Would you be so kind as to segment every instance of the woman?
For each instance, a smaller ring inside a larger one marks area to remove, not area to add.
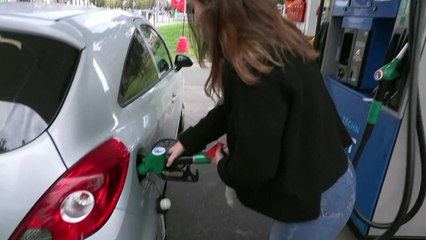
[[[211,71],[205,86],[206,95],[219,98],[219,104],[194,126],[189,128],[178,136],[178,141],[170,150],[167,165],[171,165],[175,158],[185,151],[192,153],[200,151],[209,143],[226,134],[229,154],[225,156],[218,150],[212,161],[217,167],[219,175],[225,184],[235,189],[239,200],[247,207],[276,220],[270,234],[270,239],[323,240],[333,240],[345,225],[352,211],[355,198],[355,178],[353,169],[346,156],[344,151],[352,142],[335,109],[326,89],[320,72],[315,60],[318,55],[295,25],[283,18],[276,8],[276,0],[187,0],[189,16],[197,46],[198,57],[201,64],[206,57],[211,61]]]

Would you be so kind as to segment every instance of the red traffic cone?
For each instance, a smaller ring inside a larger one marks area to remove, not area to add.
[[[176,46],[176,51],[179,53],[188,53],[190,50],[190,48],[188,40],[186,36],[181,36],[178,41],[177,48]]]

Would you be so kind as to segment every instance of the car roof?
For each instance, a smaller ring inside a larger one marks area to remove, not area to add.
[[[50,4],[22,2],[17,2],[13,3],[0,3],[0,30],[10,30],[10,31],[40,35],[59,40],[67,43],[78,49],[83,49],[87,42],[99,37],[96,33],[115,28],[119,25],[136,17],[136,16],[126,11],[94,7],[79,6],[64,4]]]
[[[20,2],[15,2],[13,3],[8,3],[0,4],[0,15],[6,15],[20,17],[34,18],[55,21],[60,21],[61,19],[71,17],[82,14],[86,14],[95,11],[99,11],[100,8],[81,6],[76,5],[60,4],[47,4]]]

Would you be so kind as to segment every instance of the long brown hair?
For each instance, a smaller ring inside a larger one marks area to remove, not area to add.
[[[298,54],[306,60],[315,59],[318,55],[298,28],[289,20],[283,17],[277,9],[275,0],[194,0],[202,3],[205,9],[196,23],[192,11],[188,8],[188,18],[192,31],[192,37],[196,44],[196,52],[199,63],[203,67],[205,58],[211,61],[211,72],[205,84],[205,93],[212,98],[216,94],[220,99],[223,95],[223,74],[225,62],[229,62],[243,81],[248,84],[258,83],[260,74],[270,73],[275,66],[285,66],[286,54]]]

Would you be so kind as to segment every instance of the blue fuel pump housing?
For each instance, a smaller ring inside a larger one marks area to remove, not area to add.
[[[357,167],[357,194],[356,207],[367,217],[372,220],[382,186],[397,137],[401,122],[401,118],[390,112],[382,111],[378,120],[373,136],[370,138]],[[372,96],[355,90],[346,86],[332,77],[325,77],[325,81],[336,107],[343,122],[351,136],[354,143],[350,148],[346,149],[349,158],[353,159],[363,135],[366,126],[370,108]],[[353,215],[352,220],[360,232],[368,236],[369,226]]]
[[[408,86],[408,73],[404,73],[406,59],[396,57],[408,40],[408,11],[410,3],[416,0],[391,0],[387,1],[373,0],[332,0],[330,8],[332,13],[328,18],[328,27],[320,62],[324,80],[341,119],[352,137],[354,144],[346,150],[348,156],[352,161],[357,159],[358,149],[363,150],[356,168],[357,178],[357,192],[356,207],[370,222],[379,222],[383,225],[393,225],[402,203],[406,173],[405,169],[408,151],[406,134],[409,130],[408,123]],[[426,230],[423,225],[426,220],[426,204],[423,204],[415,218],[402,221],[403,225],[393,233],[397,239],[426,239]],[[353,213],[348,225],[359,239],[374,239],[382,235],[387,230],[376,228]],[[374,98],[384,82],[389,86],[379,104]],[[375,126],[366,146],[362,146],[363,135],[373,122]],[[422,18],[426,20],[426,4],[421,3],[422,9],[418,11],[423,14]],[[378,105],[378,111],[372,120],[369,112]],[[419,186],[420,176],[416,177],[414,185]],[[419,29],[419,37],[424,29],[425,22]],[[419,188],[416,188],[417,192],[413,192],[414,199]],[[419,86],[419,92],[424,93]],[[423,56],[423,65],[426,60]],[[419,167],[416,172],[421,172]]]
[[[365,90],[372,90],[377,86],[377,82],[371,77],[377,69],[384,65],[388,46],[391,38],[400,1],[396,0],[387,1],[357,0],[352,1],[336,0],[333,16],[341,18],[341,27],[343,30],[343,40],[339,46],[340,50],[338,60],[339,64],[337,73],[335,74],[336,79],[358,89]]]

